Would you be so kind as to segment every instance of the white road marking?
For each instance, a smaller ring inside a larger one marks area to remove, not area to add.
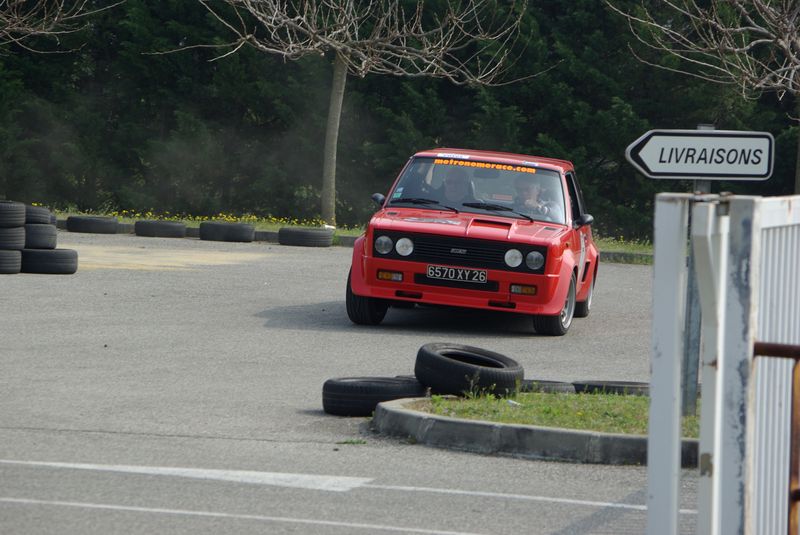
[[[117,465],[107,465],[76,463],[41,462],[6,460],[0,460],[0,464],[7,464],[70,469],[139,474],[163,476],[173,476],[209,480],[227,481],[232,482],[307,489],[343,492],[359,487],[373,480],[368,478],[281,473],[250,471],[160,467]]]
[[[544,496],[498,493],[490,492],[424,487],[365,484],[361,487],[374,489],[411,492],[421,492],[494,498],[555,503],[602,508],[616,508],[641,511],[647,511],[647,506],[643,505],[579,500]],[[680,514],[697,514],[697,511],[692,509],[681,509]]]
[[[219,512],[125,506],[121,505],[78,502],[56,501],[0,497],[0,503],[23,505],[33,505],[56,506],[89,509],[131,512],[150,513],[199,517],[286,523],[320,526],[342,527],[350,529],[360,529],[372,531],[384,531],[430,535],[480,535],[475,533],[447,531],[413,528],[375,524],[344,522],[273,516],[223,513]]]
[[[581,500],[543,496],[425,487],[381,485],[371,484],[373,479],[369,478],[247,471],[184,468],[94,464],[5,460],[0,459],[1,464],[100,471],[165,476],[172,476],[253,484],[329,491],[344,492],[360,488],[407,492],[430,493],[540,502],[600,508],[612,508],[641,511],[647,511],[647,506],[643,505]],[[681,509],[680,514],[698,514],[694,509]]]

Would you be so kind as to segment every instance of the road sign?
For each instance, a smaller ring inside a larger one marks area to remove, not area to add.
[[[643,174],[651,178],[684,179],[751,180],[767,180],[773,172],[774,152],[774,140],[772,134],[765,132],[755,132],[712,130],[651,130],[629,145],[626,150],[626,158]]]

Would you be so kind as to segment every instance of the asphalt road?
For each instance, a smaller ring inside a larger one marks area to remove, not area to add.
[[[0,533],[322,533],[639,534],[645,527],[646,472],[644,468],[566,464],[477,455],[430,448],[370,433],[363,418],[337,418],[321,412],[321,386],[329,377],[412,374],[418,346],[431,341],[452,341],[499,351],[522,362],[528,378],[555,380],[648,380],[652,268],[645,266],[601,265],[591,317],[576,320],[566,338],[535,336],[527,318],[441,309],[391,310],[381,327],[352,326],[345,314],[344,289],[351,248],[302,248],[263,243],[242,244],[59,232],[59,246],[79,250],[79,271],[75,276],[11,275],[0,280]],[[682,530],[693,531],[695,477],[684,474]]]

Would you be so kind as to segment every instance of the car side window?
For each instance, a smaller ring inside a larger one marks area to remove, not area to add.
[[[581,194],[574,172],[568,172],[566,175],[567,180],[568,192],[570,203],[572,220],[574,221],[578,220],[584,211],[583,200]]]

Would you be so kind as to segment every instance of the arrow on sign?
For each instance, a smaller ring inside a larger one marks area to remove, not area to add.
[[[766,180],[772,175],[774,155],[774,138],[769,132],[754,132],[710,130],[651,130],[629,145],[626,150],[626,159],[643,174],[651,178],[743,180]]]

